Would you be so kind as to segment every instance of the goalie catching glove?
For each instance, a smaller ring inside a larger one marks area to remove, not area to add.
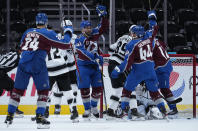
[[[96,8],[96,10],[98,14],[99,17],[106,16],[107,14],[106,7],[101,5],[98,5]]]

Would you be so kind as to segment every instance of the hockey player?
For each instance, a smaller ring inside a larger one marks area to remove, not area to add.
[[[136,26],[137,25],[132,25],[129,29],[129,35],[124,35],[118,39],[115,43],[111,45],[109,50],[109,54],[111,54],[109,61],[108,72],[111,80],[113,91],[112,95],[110,97],[110,104],[107,113],[108,116],[112,117],[116,116],[115,112],[119,104],[119,102],[126,77],[127,77],[130,70],[126,71],[125,72],[120,74],[117,79],[112,78],[111,75],[112,72],[115,67],[120,65],[124,60],[126,51],[125,49],[127,44],[133,39],[133,34],[131,31],[132,28]],[[136,95],[134,94],[132,94],[132,98],[131,101],[133,101],[134,105],[132,108],[133,112],[133,115],[138,115],[137,111],[137,107],[135,103],[137,103],[136,99]]]
[[[160,92],[161,92],[164,97],[165,97],[166,101],[170,102],[175,100],[175,99],[169,86],[169,81],[170,75],[173,69],[170,59],[170,58],[166,50],[166,44],[160,40],[156,38],[155,38],[153,42],[154,44],[153,55],[153,59],[155,63],[155,69],[159,83]],[[149,26],[150,31],[147,31],[147,35],[149,38],[152,31],[154,25],[157,25],[156,19],[157,19],[155,11],[150,11],[148,12]],[[169,109],[172,111],[168,113],[169,116],[174,115],[176,115],[178,112],[176,105],[177,104],[169,104],[168,102]]]
[[[21,44],[20,46],[22,51],[21,56],[21,58],[18,65],[15,82],[14,87],[11,94],[8,106],[8,114],[6,118],[5,123],[8,125],[12,124],[13,120],[14,113],[20,101],[20,97],[22,96],[28,85],[30,77],[32,76],[37,89],[38,97],[37,103],[36,118],[37,128],[49,128],[50,122],[46,120],[43,116],[45,111],[47,98],[48,97],[49,87],[49,82],[48,73],[45,60],[47,54],[50,50],[52,46],[59,48],[66,49],[70,48],[69,42],[70,42],[73,31],[74,30],[70,27],[66,26],[64,28],[64,39],[59,40],[56,36],[56,32],[46,29],[48,20],[46,13],[38,13],[36,16],[36,22],[37,28],[31,28],[26,31],[23,35],[21,40]]]
[[[130,109],[134,103],[130,103],[131,95],[132,91],[135,91],[136,86],[142,81],[145,80],[147,85],[147,89],[150,91],[150,95],[162,113],[163,113],[164,117],[166,116],[166,111],[164,103],[162,97],[158,91],[157,83],[158,85],[158,83],[156,75],[154,68],[154,64],[152,56],[152,42],[156,34],[157,27],[155,27],[155,31],[153,33],[152,37],[148,39],[144,39],[144,28],[141,26],[136,26],[131,29],[133,33],[133,37],[134,39],[129,43],[128,43],[126,47],[127,51],[124,62],[122,62],[120,66],[116,66],[111,75],[113,79],[114,78],[118,78],[118,75],[128,69],[132,68],[132,69],[127,78],[122,92],[121,103],[121,107],[123,111],[123,116],[128,113],[127,108],[125,108],[129,105]]]
[[[19,56],[19,51],[10,50],[10,52],[3,54],[1,54],[0,59],[0,84],[1,82],[0,91],[0,96],[2,95],[3,91],[4,90],[9,91],[11,92],[14,87],[14,80],[9,77],[7,73],[13,69],[17,67],[20,57]],[[23,117],[23,115],[24,113],[18,109],[18,106],[16,110],[15,114],[16,113],[15,117]]]
[[[74,57],[73,54],[69,53],[69,54],[67,53],[71,51],[71,49],[65,50],[60,49],[56,48],[52,48],[46,59],[46,61],[49,77],[50,86],[50,90],[52,90],[52,88],[55,84],[57,88],[58,88],[62,95],[66,96],[66,99],[68,104],[70,108],[71,115],[70,119],[75,123],[78,117],[78,114],[76,106],[76,101],[74,101],[74,98],[73,93],[71,87],[71,83],[76,80],[76,76],[71,74],[70,72],[70,68],[75,68],[75,64],[74,60],[73,63],[70,63],[71,60],[67,60],[72,58],[69,57]],[[63,20],[61,25],[62,27],[62,28],[66,26],[71,26],[72,28],[72,22],[69,20],[65,20],[67,19]],[[48,117],[49,115],[49,104],[46,108],[45,116]],[[55,98],[55,102],[60,102],[59,98]],[[72,34],[71,42],[72,40],[73,42],[72,38],[76,37],[76,35]],[[55,111],[57,107],[57,106],[55,103]],[[55,92],[54,95],[58,96],[57,92],[56,94]],[[50,97],[48,101],[52,101]],[[60,105],[60,103],[57,104]]]
[[[99,70],[99,66],[97,62],[97,58],[99,61],[99,63],[102,67],[103,63],[103,58],[99,53],[97,41],[102,33],[104,33],[108,28],[108,20],[106,17],[107,13],[106,11],[106,7],[100,5],[96,7],[96,9],[98,14],[101,18],[101,22],[97,27],[92,29],[90,21],[82,21],[80,25],[82,32],[82,34],[76,39],[75,43],[76,51],[78,55],[77,60],[77,64],[79,71],[79,73],[77,70],[77,79],[78,87],[80,90],[83,103],[85,109],[85,113],[83,114],[83,118],[88,118],[91,116],[91,112],[97,119],[99,117],[99,113],[97,107],[98,102],[101,94],[102,84],[101,75],[101,71]],[[90,84],[92,88],[91,99],[90,97]]]
[[[76,71],[75,58],[74,54],[75,56],[75,48],[74,44],[75,40],[77,37],[77,35],[73,34],[72,37],[71,41],[72,49],[69,50],[69,49],[65,51],[66,56],[64,57],[68,57],[67,58],[66,62],[67,66],[66,68],[69,70],[68,74],[69,72],[70,80],[70,85],[72,89],[74,98],[73,101],[76,106],[77,102],[77,92],[78,90],[76,76]],[[54,114],[59,115],[61,110],[61,101],[63,94],[58,88],[56,91],[55,89],[53,94],[54,96],[55,107]],[[69,19],[68,22],[69,20],[72,25],[72,23]],[[54,85],[57,86],[57,84]]]

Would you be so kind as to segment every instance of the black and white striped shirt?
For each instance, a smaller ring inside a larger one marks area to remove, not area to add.
[[[5,54],[1,55],[0,56],[0,68],[1,70],[5,70],[7,72],[15,68],[16,67],[17,67],[20,57],[19,56],[17,53],[18,52],[14,52],[12,51]]]
[[[126,53],[125,48],[126,44],[132,40],[132,37],[128,35],[124,35],[118,39],[114,44],[110,45],[110,48],[108,53],[110,54],[110,58],[108,59],[113,60],[119,63],[120,64],[124,61],[125,55],[125,51]]]

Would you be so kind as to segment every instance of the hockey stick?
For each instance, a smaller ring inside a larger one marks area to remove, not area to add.
[[[79,67],[78,69],[77,61],[75,55],[75,51],[74,51],[72,43],[70,41],[70,45],[72,49],[72,53],[74,57],[76,67],[78,74],[80,82],[81,81],[82,81],[80,74]]]
[[[151,1],[149,0],[149,8],[151,11]]]
[[[160,3],[161,0],[158,0],[153,9],[154,10],[157,8]]]
[[[105,110],[107,113],[107,105],[106,94],[104,85],[104,81],[103,76],[102,77],[101,75],[103,87],[104,100],[105,104]],[[103,73],[103,67],[102,65],[101,74],[102,75]]]
[[[182,101],[183,99],[180,97],[172,101],[168,101],[166,100],[168,104],[176,104]],[[164,99],[165,99],[165,98],[164,97]]]
[[[103,75],[104,77],[103,72],[103,66],[102,64],[100,71],[101,75],[102,87],[103,87],[101,92],[100,105],[100,118],[104,117],[103,116],[103,94],[104,96],[105,108],[105,112],[107,112],[107,105],[106,94],[104,84]],[[98,64],[100,68],[99,60],[96,60],[96,61]]]

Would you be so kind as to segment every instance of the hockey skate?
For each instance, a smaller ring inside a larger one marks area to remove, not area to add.
[[[10,124],[11,125],[13,121],[14,114],[12,113],[8,113],[8,114],[4,123],[8,124],[7,125],[8,128]]]
[[[116,116],[113,109],[109,108],[108,107],[107,114],[107,120],[111,120],[115,119]]]
[[[54,115],[55,114],[56,115],[60,115],[61,110],[61,106],[59,105],[55,105]]]
[[[137,108],[134,108],[130,110],[131,118],[132,121],[140,121],[145,120],[145,119],[144,115],[140,114],[137,110]]]
[[[78,117],[78,112],[76,106],[75,107],[74,105],[73,110],[71,113],[70,119],[71,119],[73,123],[79,122]]]
[[[45,118],[48,118],[49,116],[49,106],[46,106],[46,109],[44,114]]]
[[[95,118],[99,118],[99,112],[97,108],[98,107],[93,107],[95,108],[91,108],[91,111],[93,115]]]
[[[174,108],[174,109],[170,111],[167,115],[168,115],[168,118],[172,119],[176,119],[178,116],[178,112],[177,108]]]
[[[16,118],[20,118],[24,117],[24,112],[23,112],[17,108],[14,116]]]
[[[49,129],[50,127],[50,122],[45,119],[43,115],[39,114],[36,114],[36,117],[37,129]]]
[[[85,110],[84,114],[81,116],[86,120],[90,120],[91,114],[91,110],[89,109],[90,110]]]

